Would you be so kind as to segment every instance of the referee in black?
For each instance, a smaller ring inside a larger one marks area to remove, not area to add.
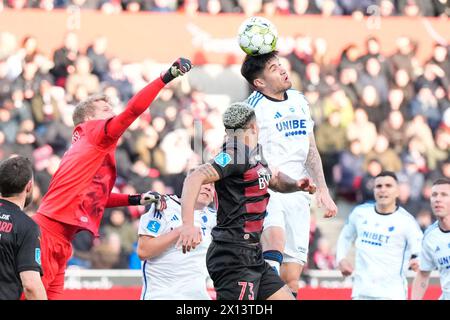
[[[38,225],[22,211],[31,202],[33,187],[33,176],[32,165],[26,157],[16,156],[5,160],[0,163],[0,300],[19,300],[23,292],[27,300],[43,300],[48,299],[41,279],[42,271],[40,264],[40,233]]]

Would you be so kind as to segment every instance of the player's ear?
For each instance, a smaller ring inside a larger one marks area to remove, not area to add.
[[[26,184],[25,189],[26,193],[28,193],[32,190],[33,186],[33,179],[32,179]]]
[[[253,82],[253,84],[255,87],[256,88],[260,88],[265,86],[265,82],[260,78],[256,78]]]

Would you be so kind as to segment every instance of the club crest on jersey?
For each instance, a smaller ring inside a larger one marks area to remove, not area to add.
[[[261,168],[256,172],[258,173],[258,177],[259,189],[264,189],[268,187],[270,179],[271,179],[271,175],[267,169],[265,168]]]
[[[150,221],[147,226],[147,229],[152,232],[157,233],[159,230],[161,225],[158,221],[152,220],[154,221]]]
[[[222,167],[224,167],[230,163],[231,161],[231,157],[228,153],[222,152],[221,151],[214,159],[215,163],[216,163]]]

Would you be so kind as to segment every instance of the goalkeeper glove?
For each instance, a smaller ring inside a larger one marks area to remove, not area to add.
[[[155,204],[156,211],[157,210],[165,210],[167,207],[166,201],[164,195],[161,195],[157,192],[148,191],[148,192],[139,195],[130,195],[129,197],[129,201],[130,205],[144,205],[144,206],[148,205]]]
[[[166,84],[173,80],[175,78],[179,76],[183,76],[186,73],[192,68],[192,64],[190,60],[185,58],[179,57],[181,58],[177,59],[167,71],[162,73],[160,77],[161,77],[162,81]]]

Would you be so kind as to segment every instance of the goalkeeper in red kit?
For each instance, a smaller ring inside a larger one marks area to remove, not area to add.
[[[139,91],[128,103],[124,111],[117,115],[113,113],[112,107],[105,95],[95,95],[78,104],[74,111],[73,118],[75,126],[72,137],[72,144],[61,160],[60,166],[53,176],[48,189],[37,212],[33,218],[40,227],[41,231],[41,251],[43,275],[43,281],[49,299],[57,299],[62,293],[64,285],[64,277],[66,265],[72,254],[72,247],[71,242],[78,231],[87,230],[98,237],[99,227],[105,208],[134,205],[143,205],[155,203],[163,210],[165,206],[165,202],[159,194],[151,192],[135,195],[110,193],[116,181],[116,168],[115,151],[118,140],[128,127],[148,108],[162,88],[173,79],[186,73],[191,69],[191,62],[184,58],[179,58],[171,67],[158,78]]]

